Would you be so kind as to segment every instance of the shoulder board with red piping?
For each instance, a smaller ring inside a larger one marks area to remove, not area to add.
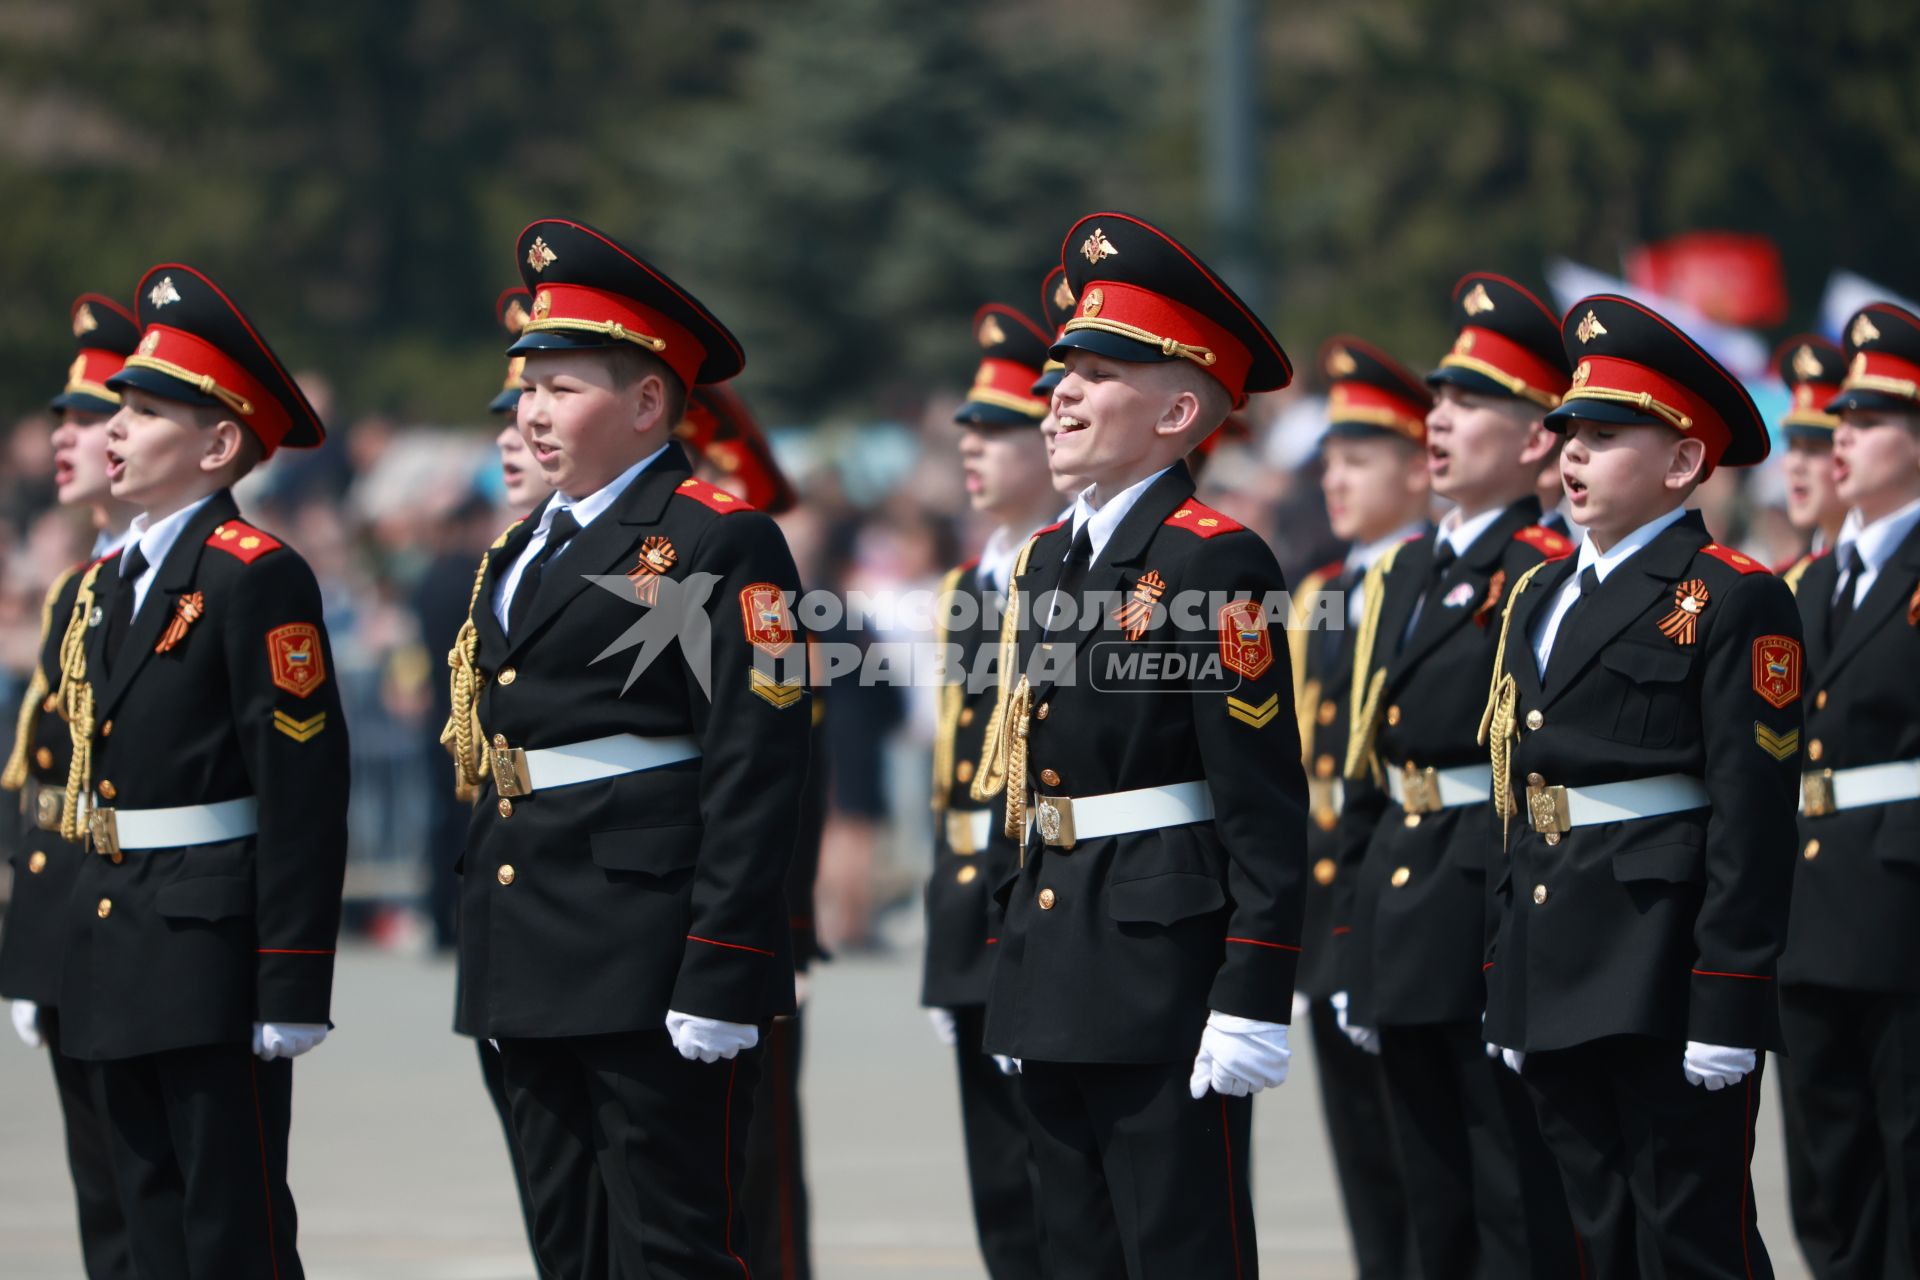
[[[283,545],[279,540],[238,519],[231,519],[216,527],[205,544],[227,552],[248,565]]]
[[[1744,574],[1762,574],[1770,572],[1765,565],[1751,557],[1716,542],[1709,544],[1701,549],[1701,553],[1720,561]]]
[[[117,547],[103,554],[80,565],[78,570],[82,572],[103,564],[122,553],[123,548]]]
[[[980,563],[980,556],[975,556],[962,563],[956,567],[956,572],[963,574],[975,569]]]
[[[1309,576],[1321,578],[1326,581],[1330,581],[1338,577],[1345,572],[1346,566],[1344,560],[1336,560],[1313,570]]]
[[[696,478],[689,477],[681,483],[676,492],[677,496],[689,498],[717,512],[724,513],[755,510],[752,504],[721,488]]]
[[[1165,526],[1181,528],[1204,539],[1230,532],[1241,530],[1245,527],[1231,518],[1197,501],[1189,501],[1181,505],[1164,523]]]
[[[1560,533],[1540,525],[1531,525],[1519,529],[1514,535],[1514,539],[1538,550],[1548,560],[1556,560],[1572,553],[1574,549],[1573,542]]]
[[[1063,519],[1036,530],[1030,536],[1030,540],[1035,539],[1055,531],[1065,526],[1068,522]]]

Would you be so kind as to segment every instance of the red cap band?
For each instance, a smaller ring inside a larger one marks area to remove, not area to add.
[[[1481,373],[1503,386],[1511,393],[1540,403],[1549,408],[1555,407],[1569,386],[1569,377],[1562,367],[1495,330],[1468,325],[1462,328],[1449,354],[1440,361],[1442,367],[1458,367]]]
[[[1854,356],[1842,386],[1841,391],[1862,390],[1875,391],[1911,400],[1920,400],[1920,365],[1888,353],[1860,349]]]
[[[966,398],[1032,416],[1036,419],[1046,416],[1048,401],[1032,396],[1031,389],[1041,372],[1011,360],[987,356],[980,364]]]
[[[254,434],[270,457],[293,424],[280,400],[238,362],[204,339],[179,329],[157,324],[149,326],[135,354],[125,360],[125,368],[149,368],[177,379],[201,393],[217,398],[237,415],[237,421]]]
[[[1331,424],[1358,423],[1385,428],[1419,444],[1426,440],[1425,405],[1373,384],[1351,381],[1337,381],[1329,388],[1328,419]]]
[[[81,393],[117,404],[122,400],[119,393],[108,388],[105,384],[108,378],[119,372],[125,364],[125,357],[117,352],[96,348],[81,348],[70,366],[65,393]]]
[[[1575,371],[1570,388],[1563,397],[1563,403],[1588,400],[1620,404],[1657,418],[1671,427],[1706,443],[1708,468],[1715,466],[1732,440],[1731,428],[1706,401],[1682,384],[1646,366],[1616,357],[1596,355],[1583,358]]]
[[[1228,330],[1183,304],[1138,286],[1121,282],[1097,281],[1087,283],[1074,318],[1065,323],[1062,334],[1089,330],[1113,333],[1160,349],[1163,355],[1184,357],[1199,365],[1229,391],[1236,406],[1245,400],[1245,382],[1253,363],[1252,353]]]
[[[618,341],[629,341],[662,359],[680,379],[685,390],[693,387],[708,353],[687,329],[660,313],[628,297],[583,285],[555,283],[542,285],[535,295],[532,313],[523,333],[558,332],[594,333]]]

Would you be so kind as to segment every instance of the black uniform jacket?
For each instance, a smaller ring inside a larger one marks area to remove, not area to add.
[[[1920,800],[1891,802],[1799,819],[1801,857],[1796,859],[1788,946],[1780,962],[1780,980],[1866,991],[1920,993]],[[1839,573],[1833,555],[1823,555],[1806,568],[1796,598],[1807,642],[1805,770],[1842,770],[1920,758],[1920,527],[1893,551],[1837,641],[1828,627]]]
[[[252,796],[258,803],[258,834],[232,841],[84,857],[66,909],[69,947],[61,989],[63,1050],[77,1057],[111,1059],[206,1044],[249,1044],[254,1021],[327,1023],[347,847],[349,744],[316,578],[299,554],[241,520],[231,494],[221,490],[190,518],[158,569],[108,676],[101,656],[107,626],[87,626],[85,668],[93,692],[92,803],[128,811],[214,803]],[[101,615],[120,563],[115,552],[90,571],[100,604],[89,609],[85,585],[74,610],[86,623]]]
[[[794,1011],[794,969],[785,886],[808,776],[810,706],[803,641],[791,619],[799,578],[783,537],[771,518],[690,475],[683,451],[669,448],[546,566],[528,612],[511,637],[503,633],[492,609],[497,586],[537,529],[539,512],[513,527],[487,556],[473,607],[482,740],[516,749],[554,748],[618,734],[694,738],[701,755],[681,763],[509,798],[499,795],[493,771],[484,772],[461,866],[459,1032],[486,1037],[556,1037],[659,1028],[668,1010],[748,1024]],[[672,609],[666,632],[681,631],[636,673],[641,646],[618,648],[618,641],[656,608]],[[688,628],[689,602],[708,619],[708,654],[688,653]],[[588,579],[624,577],[628,586],[610,591]],[[642,601],[650,575],[673,580],[652,586],[657,605]],[[708,690],[698,683],[701,664],[711,666]]]
[[[1334,921],[1339,861],[1340,801],[1346,790],[1339,776],[1346,749],[1354,631],[1347,623],[1345,564],[1336,561],[1305,576],[1294,589],[1289,643],[1295,676],[1294,696],[1309,794],[1309,820],[1305,831],[1311,876],[1305,884],[1302,950],[1296,969],[1296,989],[1312,998],[1326,998],[1341,989],[1336,963],[1335,928],[1346,923]],[[1347,589],[1357,590],[1357,579]]]
[[[1520,807],[1507,829],[1507,866],[1495,889],[1500,922],[1489,955],[1486,1037],[1506,1047],[1545,1051],[1621,1034],[1761,1049],[1780,1047],[1774,970],[1786,936],[1800,752],[1801,629],[1788,588],[1751,559],[1711,543],[1698,514],[1690,512],[1610,572],[1593,599],[1561,625],[1544,680],[1536,673],[1532,641],[1561,587],[1577,570],[1577,556],[1550,563],[1513,602],[1500,674],[1513,678],[1511,780]],[[1551,844],[1528,823],[1528,784],[1585,786],[1679,773],[1704,781],[1710,807],[1573,829]]]
[[[1050,1062],[1166,1063],[1192,1054],[1210,1010],[1285,1024],[1290,1016],[1306,880],[1306,791],[1290,684],[1283,583],[1273,555],[1260,536],[1194,501],[1190,473],[1178,464],[1148,486],[1089,569],[1083,590],[1105,606],[1159,594],[1171,615],[1137,638],[1109,626],[1057,635],[1055,652],[1077,645],[1075,681],[1039,679],[1031,689],[1026,775],[1006,782],[1048,796],[1089,796],[1205,780],[1217,814],[1208,822],[1087,839],[1064,851],[1027,838],[1024,867],[999,890],[1006,906],[989,999],[986,1045],[990,1050]],[[1070,522],[1036,534],[1016,590],[1027,603],[1041,600],[1058,580],[1073,533]],[[1151,680],[1145,673],[1216,660],[1217,678]],[[1036,625],[1020,632],[1019,669],[1028,673],[1042,633]],[[1186,592],[1213,593],[1193,609],[1181,604]],[[1185,611],[1197,629],[1181,630],[1170,616]]]
[[[1340,953],[1352,1020],[1362,1026],[1401,1026],[1477,1020],[1484,1006],[1484,964],[1489,868],[1497,851],[1487,840],[1489,804],[1470,804],[1410,814],[1377,788],[1364,800],[1356,789],[1355,837],[1346,844],[1354,905]],[[1364,675],[1352,686],[1365,692],[1380,672],[1385,678],[1373,698],[1376,732],[1371,755],[1357,764],[1375,779],[1408,769],[1487,768],[1487,754],[1476,738],[1499,634],[1500,608],[1507,587],[1551,553],[1564,555],[1572,549],[1565,539],[1534,524],[1540,505],[1531,495],[1507,508],[1435,581],[1431,570],[1438,536],[1424,536],[1402,544],[1375,587],[1381,594],[1378,628]]]
[[[60,683],[60,647],[82,575],[87,564],[64,573],[50,588],[43,608],[39,668],[41,678],[26,691],[31,705],[23,705],[14,752],[18,773],[7,778],[8,786],[19,782],[19,834],[11,846],[12,895],[0,931],[0,997],[31,1000],[48,1007],[57,1006],[67,921],[64,909],[85,853],[82,844],[63,840],[57,828],[71,753],[68,725],[56,711],[54,691]]]
[[[973,800],[970,787],[979,766],[986,730],[995,709],[998,683],[990,679],[972,678],[983,656],[992,661],[998,641],[998,613],[984,597],[977,561],[949,572],[941,590],[942,601],[954,599],[952,618],[973,618],[971,625],[944,630],[944,643],[957,650],[959,667],[950,673],[956,679],[941,688],[935,747],[934,865],[926,891],[927,939],[921,1000],[929,1008],[985,1004],[1000,912],[989,895],[1018,868],[1018,847],[1003,831],[1001,796]],[[985,808],[988,812],[989,843],[984,849],[958,851],[948,838],[947,816]]]

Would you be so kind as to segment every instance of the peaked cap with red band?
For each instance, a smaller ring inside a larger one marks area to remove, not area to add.
[[[1124,213],[1097,213],[1081,219],[1069,231],[1061,251],[1066,280],[1077,301],[1075,314],[1064,326],[1050,354],[1061,360],[1066,350],[1079,349],[1125,362],[1140,363],[1189,360],[1221,383],[1230,394],[1235,408],[1244,404],[1248,392],[1279,390],[1292,380],[1292,367],[1283,349],[1263,323],[1207,265],[1164,231]]]
[[[1792,395],[1792,405],[1780,422],[1787,439],[1799,438],[1830,442],[1838,421],[1838,417],[1827,411],[1827,405],[1840,393],[1846,367],[1846,357],[1839,345],[1819,334],[1801,334],[1788,339],[1776,349],[1772,362],[1776,372]]]
[[[244,312],[216,283],[193,267],[165,263],[150,270],[139,283],[137,303],[143,334],[135,352],[106,384],[116,390],[133,387],[165,399],[205,407],[220,407],[257,438],[268,457],[279,447],[310,448],[323,443],[325,433],[316,411]]]
[[[1321,367],[1330,381],[1327,436],[1339,438],[1362,438],[1390,434],[1423,445],[1426,439],[1426,416],[1434,401],[1431,393],[1416,374],[1378,348],[1358,338],[1343,335],[1327,340],[1320,352]]]
[[[531,318],[533,295],[527,288],[517,286],[503,291],[496,300],[495,313],[497,322],[510,337],[517,339]],[[525,360],[524,356],[510,356],[501,389],[489,403],[489,413],[507,414],[515,411],[522,392],[522,372]]]
[[[1569,387],[1571,370],[1563,345],[1559,319],[1538,297],[1515,281],[1493,273],[1476,272],[1466,275],[1453,287],[1452,306],[1456,337],[1450,350],[1426,379],[1429,386],[1452,385],[1471,393],[1528,400],[1551,410]]]
[[[50,408],[56,412],[68,410],[98,414],[113,414],[120,405],[120,396],[106,385],[108,379],[121,370],[126,357],[134,353],[140,338],[140,325],[135,315],[121,304],[99,293],[86,293],[75,299],[69,311],[76,352],[63,391],[51,401]]]
[[[1574,369],[1570,388],[1544,421],[1552,429],[1570,433],[1579,421],[1666,426],[1705,443],[1707,468],[1751,466],[1767,458],[1771,445],[1765,422],[1741,382],[1674,325],[1639,302],[1613,295],[1594,295],[1575,304],[1562,321],[1562,342]]]
[[[1077,308],[1076,297],[1067,279],[1065,267],[1057,266],[1049,271],[1042,283],[1040,297],[1043,325],[1050,335],[1049,346],[1058,340],[1064,327],[1075,315]],[[1064,374],[1064,365],[1049,355],[1043,364],[1040,378],[1033,385],[1031,394],[1047,399]]]
[[[578,222],[552,218],[531,223],[520,235],[516,251],[522,279],[534,296],[530,319],[508,354],[521,355],[540,350],[602,349],[630,343],[659,357],[679,378],[685,388],[732,379],[744,367],[744,354],[735,337],[697,299],[635,253],[599,231]]]
[[[1838,395],[1826,406],[1830,414],[1850,410],[1920,412],[1920,317],[1893,303],[1875,302],[1860,309],[1849,321],[1844,333],[1846,370]]]
[[[1048,404],[1032,390],[1046,362],[1052,336],[1026,315],[1006,304],[992,303],[982,306],[973,318],[973,334],[983,354],[967,398],[954,413],[956,423],[986,426],[1035,426],[1046,416]]]
[[[675,432],[698,456],[718,471],[739,481],[744,500],[756,509],[771,515],[791,510],[797,499],[794,489],[778,465],[769,442],[742,397],[729,386],[701,386],[690,391],[685,415]]]

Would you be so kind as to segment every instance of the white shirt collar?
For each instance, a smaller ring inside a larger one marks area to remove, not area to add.
[[[549,531],[553,519],[559,510],[569,510],[582,530],[614,504],[635,479],[666,451],[668,445],[664,444],[631,466],[606,485],[581,499],[571,499],[556,491],[553,501],[547,504],[535,533],[543,535]]]
[[[123,549],[137,546],[150,571],[155,570],[162,564],[181,533],[197,512],[211,500],[212,493],[195,502],[158,520],[152,520],[145,511],[134,517],[121,543]],[[123,576],[130,553],[121,559],[119,568]]]
[[[1647,545],[1664,530],[1676,523],[1686,514],[1686,508],[1682,505],[1639,527],[1621,539],[1605,553],[1601,553],[1593,541],[1590,532],[1583,536],[1575,570],[1575,577],[1589,567],[1595,568],[1597,578],[1604,581],[1609,574],[1633,554]]]
[[[130,529],[123,529],[117,533],[106,529],[99,529],[96,534],[92,549],[92,558],[97,560],[124,546],[130,535]]]
[[[1082,490],[1075,500],[1073,508],[1073,537],[1077,538],[1083,526],[1088,527],[1092,558],[1098,560],[1111,536],[1136,502],[1154,482],[1171,470],[1171,465],[1132,485],[1109,499],[1097,509],[1091,505],[1091,496],[1095,487],[1091,485]]]
[[[1011,569],[1023,546],[1032,536],[1034,530],[1026,530],[1017,534],[1012,525],[1000,525],[992,531],[979,556],[977,579],[982,587],[1003,592],[1008,584]]]
[[[1423,521],[1415,521],[1378,540],[1364,544],[1356,544],[1350,548],[1345,558],[1345,566],[1348,570],[1364,572],[1391,548],[1416,536],[1422,532],[1424,525]]]
[[[1456,557],[1463,556],[1483,532],[1492,526],[1510,508],[1504,507],[1495,508],[1468,519],[1463,519],[1457,506],[1443,517],[1436,531],[1436,544],[1442,540],[1451,547]]]
[[[1877,572],[1920,520],[1920,499],[1901,508],[1869,524],[1856,525],[1853,541],[1859,551],[1862,561],[1869,570]]]

